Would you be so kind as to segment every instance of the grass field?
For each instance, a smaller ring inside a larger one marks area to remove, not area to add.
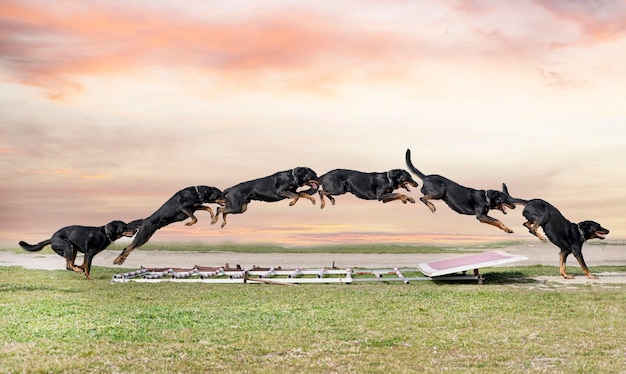
[[[540,266],[485,270],[486,285],[423,282],[338,285],[304,285],[289,287],[263,284],[227,285],[166,283],[152,284],[112,284],[109,279],[121,269],[94,268],[94,283],[67,271],[26,270],[15,267],[0,267],[0,372],[136,373],[209,372],[314,372],[323,373],[436,372],[478,372],[623,373],[626,366],[626,285],[597,285],[567,286],[534,282],[526,276],[556,273],[555,267]],[[626,268],[592,268],[593,272]]]

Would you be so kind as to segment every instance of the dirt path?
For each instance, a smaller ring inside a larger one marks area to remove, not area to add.
[[[207,253],[172,251],[149,251],[140,249],[133,252],[121,269],[137,269],[141,267],[177,267],[190,268],[195,265],[220,266],[227,264],[234,266],[238,264],[244,267],[261,266],[291,268],[311,268],[332,266],[375,269],[376,268],[411,268],[422,262],[435,261],[459,256],[459,253],[425,254],[339,254],[335,253],[297,254],[272,253],[264,254],[252,254],[229,252],[219,252]],[[0,266],[19,266],[30,269],[40,269],[51,270],[64,269],[65,261],[56,254],[25,253],[17,253],[6,251],[0,251]],[[509,266],[524,266],[536,264],[558,266],[558,249],[550,244],[539,243],[537,244],[523,244],[498,249],[513,254],[527,255],[528,260],[511,263]],[[626,245],[612,245],[610,246],[588,246],[584,248],[585,259],[588,265],[626,265]],[[114,268],[113,259],[118,255],[118,251],[106,250],[94,258],[93,265]],[[626,274],[600,274],[600,279],[593,282],[610,283],[626,283]],[[571,255],[568,261],[568,268],[579,268],[576,260]],[[589,280],[581,276],[573,280],[562,280],[571,283],[583,283]],[[543,281],[562,281],[559,276],[537,278]],[[83,261],[79,258],[78,263]]]

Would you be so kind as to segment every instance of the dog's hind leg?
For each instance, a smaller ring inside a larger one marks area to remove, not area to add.
[[[183,208],[182,207],[181,212],[188,216],[192,220],[189,222],[185,223],[186,226],[190,226],[194,225],[198,221],[196,216],[190,211],[187,209]],[[213,219],[213,214],[211,211],[211,215]]]
[[[528,227],[529,233],[530,233],[540,239],[541,241],[545,242],[549,241],[544,236],[537,231],[539,227],[538,225],[534,225],[529,221],[528,221],[523,224],[527,229]]]
[[[90,275],[90,273],[92,258],[86,254],[85,254],[83,262],[83,264],[79,266],[77,267],[83,270],[87,280],[94,280]]]
[[[218,207],[214,217],[211,220],[211,225],[216,224],[219,219],[219,215],[221,214],[225,215],[224,214],[223,212],[227,209],[220,207]]]
[[[445,184],[440,181],[428,180],[424,180],[422,187],[420,190],[423,195],[420,199],[434,214],[436,210],[435,206],[429,200],[435,200],[442,199],[446,194],[446,188]]]
[[[212,219],[211,224],[216,224],[219,219],[219,215],[222,214],[222,217],[223,221],[221,225],[222,229],[226,224],[227,223],[226,219],[226,215],[229,214],[239,214],[243,213],[248,210],[247,209],[247,203],[242,203],[239,208],[240,209],[232,209],[227,207],[223,208],[224,207],[218,207],[214,218]]]
[[[319,190],[318,193],[320,197],[321,204],[320,205],[320,209],[323,209],[325,206],[325,201],[324,197],[327,197],[331,203],[331,205],[335,205],[335,200],[331,194],[326,191],[322,190]]]
[[[61,252],[62,250],[63,256],[66,260],[66,270],[73,271],[79,273],[81,272],[81,268],[75,265],[75,260],[77,255],[77,251],[73,244],[66,242],[62,242],[61,246],[58,242],[53,244],[56,248],[55,250],[58,254],[60,249]]]
[[[424,196],[419,199],[430,209],[432,213],[435,213],[436,209],[436,207],[429,201],[429,197],[428,196]]]

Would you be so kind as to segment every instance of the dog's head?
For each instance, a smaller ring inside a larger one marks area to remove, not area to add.
[[[603,227],[598,223],[594,221],[587,220],[579,223],[578,226],[582,232],[585,240],[593,239],[597,238],[602,240],[605,239],[605,235],[609,234],[609,230]]]
[[[320,183],[316,172],[311,169],[307,167],[297,167],[291,170],[293,175],[299,188],[306,185],[310,187],[314,190],[318,190]]]
[[[506,209],[515,209],[515,200],[509,195],[507,186],[503,182],[502,187],[502,191],[492,190],[487,190],[486,192],[487,198],[489,202],[489,210],[499,210],[506,214]]]
[[[130,223],[132,224],[128,224],[122,221],[116,220],[112,221],[105,225],[105,231],[108,238],[112,241],[114,241],[124,236],[128,237],[132,237],[136,233],[137,229],[143,220],[137,220]]]
[[[389,178],[394,189],[403,188],[410,192],[409,186],[418,187],[418,183],[412,179],[411,175],[405,170],[401,169],[393,169],[389,170],[387,174]]]
[[[213,203],[224,204],[224,196],[223,192],[219,189],[214,187],[201,185],[197,187],[198,192],[203,204],[204,203]]]

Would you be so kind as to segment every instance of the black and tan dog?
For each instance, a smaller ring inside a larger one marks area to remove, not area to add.
[[[55,232],[50,239],[41,242],[35,245],[31,245],[23,241],[18,242],[20,246],[27,251],[39,251],[48,245],[58,254],[66,259],[66,269],[79,273],[84,272],[87,279],[94,280],[90,275],[91,264],[94,257],[116,240],[124,236],[129,237],[134,235],[141,220],[135,221],[128,224],[122,221],[116,220],[103,226],[97,227],[75,225],[64,227]],[[84,260],[82,266],[76,266],[74,263],[78,252],[84,253]]]
[[[225,206],[217,208],[217,213],[210,224],[215,224],[218,220],[221,213],[223,220],[221,227],[226,224],[226,215],[244,213],[247,209],[247,205],[253,200],[269,202],[279,201],[288,198],[294,199],[288,205],[293,206],[300,197],[308,199],[315,205],[315,200],[311,195],[318,190],[319,184],[317,175],[312,169],[305,167],[297,167],[290,170],[283,171],[264,177],[240,183],[224,190]],[[303,191],[296,191],[301,187],[309,185],[310,189]]]
[[[341,195],[347,193],[351,193],[360,199],[369,200],[377,200],[385,203],[396,200],[400,200],[405,204],[408,202],[415,203],[414,199],[406,195],[392,192],[397,189],[403,188],[410,192],[409,186],[417,187],[418,183],[412,179],[411,175],[407,171],[400,169],[393,169],[386,172],[364,172],[346,169],[334,169],[319,177],[321,187],[318,191],[321,202],[321,208],[325,207],[325,195],[329,199],[332,205],[336,204],[333,195]]]
[[[423,181],[421,191],[424,196],[419,199],[434,213],[437,210],[430,200],[443,200],[451,209],[460,214],[471,215],[475,215],[480,222],[495,226],[508,233],[513,233],[513,231],[497,219],[488,216],[489,210],[499,210],[506,214],[506,208],[514,209],[515,206],[505,184],[503,182],[503,191],[491,190],[478,190],[463,186],[451,180],[439,175],[425,175],[412,164],[410,156],[410,151],[408,148],[405,156],[407,167]]]
[[[557,208],[545,201],[540,199],[525,200],[519,199],[514,199],[516,204],[520,204],[525,206],[522,215],[528,220],[523,225],[529,229],[529,232],[544,242],[549,241],[537,231],[540,226],[548,238],[550,242],[560,248],[560,275],[568,280],[574,277],[566,273],[566,259],[571,253],[576,258],[586,276],[591,279],[596,279],[597,277],[591,274],[585,262],[582,252],[583,243],[587,240],[596,238],[603,239],[605,235],[609,234],[609,230],[603,227],[596,222],[587,220],[576,224],[571,222],[565,218]]]
[[[148,242],[155,232],[159,229],[175,222],[183,221],[189,218],[192,219],[185,225],[190,226],[198,222],[194,212],[198,210],[207,210],[213,219],[214,215],[211,208],[202,204],[209,203],[223,204],[223,196],[222,191],[214,187],[201,185],[197,186],[188,187],[179,191],[168,200],[156,211],[151,215],[142,221],[138,228],[138,232],[130,245],[123,249],[114,261],[114,264],[121,265],[132,251]]]

